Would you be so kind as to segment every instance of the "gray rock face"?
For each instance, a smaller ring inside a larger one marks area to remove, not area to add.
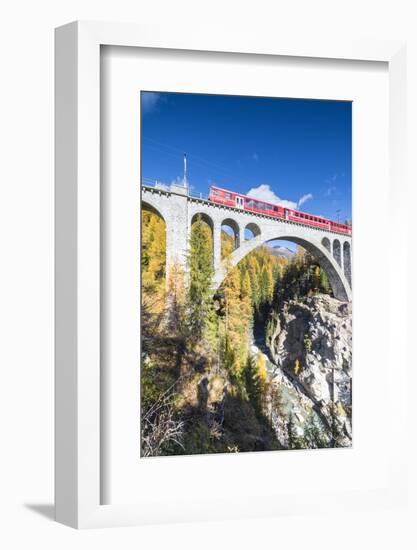
[[[352,343],[351,304],[339,301],[326,295],[318,295],[306,299],[302,302],[291,301],[283,305],[270,321],[266,341],[272,363],[278,367],[274,373],[277,390],[282,392],[283,384],[287,384],[287,390],[293,385],[293,396],[286,399],[289,403],[293,402],[291,420],[304,431],[308,428],[303,420],[314,415],[329,446],[350,446],[352,437],[351,422],[352,394],[351,390],[352,368]],[[278,432],[278,437],[282,439],[285,434]]]

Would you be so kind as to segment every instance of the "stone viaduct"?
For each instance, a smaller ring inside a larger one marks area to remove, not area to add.
[[[153,211],[163,218],[166,224],[166,268],[176,262],[185,268],[190,230],[193,223],[199,214],[211,227],[213,236],[214,286],[218,288],[226,275],[226,268],[221,259],[221,226],[226,225],[233,229],[235,240],[235,249],[228,262],[229,266],[234,266],[255,248],[269,241],[279,239],[290,241],[300,245],[310,253],[327,274],[335,297],[342,301],[351,301],[352,294],[351,285],[351,237],[337,233],[267,216],[213,203],[205,199],[189,196],[184,186],[173,184],[168,190],[165,186],[160,188],[142,185],[142,208]],[[253,237],[245,241],[245,229],[250,231]]]

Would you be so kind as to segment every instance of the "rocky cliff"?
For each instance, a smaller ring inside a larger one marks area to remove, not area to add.
[[[351,304],[341,302],[327,295],[318,295],[299,301],[284,302],[278,311],[272,313],[267,326],[263,342],[258,341],[252,351],[257,354],[259,349],[268,356],[268,366],[274,390],[271,394],[269,405],[270,417],[280,443],[287,448],[350,446],[352,440],[351,417],[352,404],[351,397],[352,363],[351,351],[352,337],[351,314]]]

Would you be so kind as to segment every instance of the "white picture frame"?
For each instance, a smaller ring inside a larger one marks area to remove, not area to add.
[[[193,28],[187,36],[178,35],[174,29],[107,23],[76,22],[56,29],[56,423],[56,521],[78,528],[128,525],[159,521],[155,512],[133,504],[101,505],[101,457],[100,346],[100,50],[102,45],[214,52],[222,52],[342,60],[379,61],[388,63],[389,85],[390,192],[397,231],[406,230],[395,197],[400,197],[405,187],[405,43],[389,41],[344,41],[328,43],[324,41],[296,40],[292,42],[274,37],[228,30],[212,33],[212,29]],[[350,495],[340,495],[346,506],[354,507],[379,504],[386,506],[396,505],[405,499],[406,483],[404,465],[403,432],[398,427],[398,446],[389,468],[387,485],[384,491],[366,490]],[[168,499],[158,518],[167,521],[217,518],[211,507],[202,507],[191,517],[184,517],[184,510],[175,501]],[[274,508],[271,513],[285,513],[289,510],[305,511],[317,504],[317,494],[289,495],[285,504]],[[222,517],[237,517],[248,514],[237,498],[227,499],[229,512]],[[405,373],[395,398],[399,418],[405,417]],[[405,300],[400,300],[398,307],[406,307]],[[406,336],[397,333],[398,342]],[[405,372],[405,359],[399,369]]]

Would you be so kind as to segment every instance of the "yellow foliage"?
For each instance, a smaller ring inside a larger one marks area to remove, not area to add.
[[[241,309],[242,321],[245,325],[245,331],[247,332],[249,329],[253,311],[252,304],[252,292],[250,276],[248,271],[245,271],[242,279],[241,286]]]
[[[256,393],[259,404],[261,410],[265,410],[266,399],[268,391],[268,374],[266,364],[266,359],[264,353],[258,353],[256,359],[255,366],[253,374],[253,379]]]
[[[224,291],[226,314],[226,329],[232,341],[235,340],[240,332],[241,325],[240,298],[240,276],[238,268],[233,268],[228,274],[224,283]]]
[[[301,368],[301,364],[298,358],[297,358],[294,365],[294,371],[295,375],[299,375],[298,374]]]
[[[297,248],[294,260],[298,267],[300,267],[304,265],[306,261],[306,256],[307,252],[306,251],[303,247],[299,246],[297,246]]]
[[[165,276],[166,254],[166,235],[165,222],[158,216],[152,212],[142,211],[142,231],[141,264],[142,268],[141,272],[142,294],[143,301],[147,303],[151,310],[155,312],[162,310],[164,306],[165,294]]]
[[[221,258],[224,259],[228,257],[233,253],[234,249],[234,240],[232,236],[228,235],[225,231],[221,231]]]
[[[263,353],[259,353],[257,356],[256,367],[256,377],[260,384],[262,388],[264,388],[266,384],[267,380],[267,371],[265,355]]]
[[[251,283],[249,273],[250,272],[246,271],[245,272],[242,279],[241,290],[241,296],[243,299],[249,297],[250,299],[252,292],[251,287]]]
[[[174,300],[176,304],[183,306],[185,302],[185,292],[184,271],[181,266],[180,267],[176,261],[171,267],[168,274],[167,281],[167,295],[170,299]]]
[[[272,303],[274,291],[274,283],[272,273],[272,267],[273,266],[269,265],[266,269],[267,291],[266,297],[268,302]]]
[[[335,405],[335,409],[336,415],[341,417],[346,416],[346,412],[341,402],[339,400]]]
[[[166,290],[165,299],[166,319],[168,326],[172,332],[176,333],[180,332],[184,322],[185,311],[186,293],[183,269],[175,262],[171,267],[167,276]]]

